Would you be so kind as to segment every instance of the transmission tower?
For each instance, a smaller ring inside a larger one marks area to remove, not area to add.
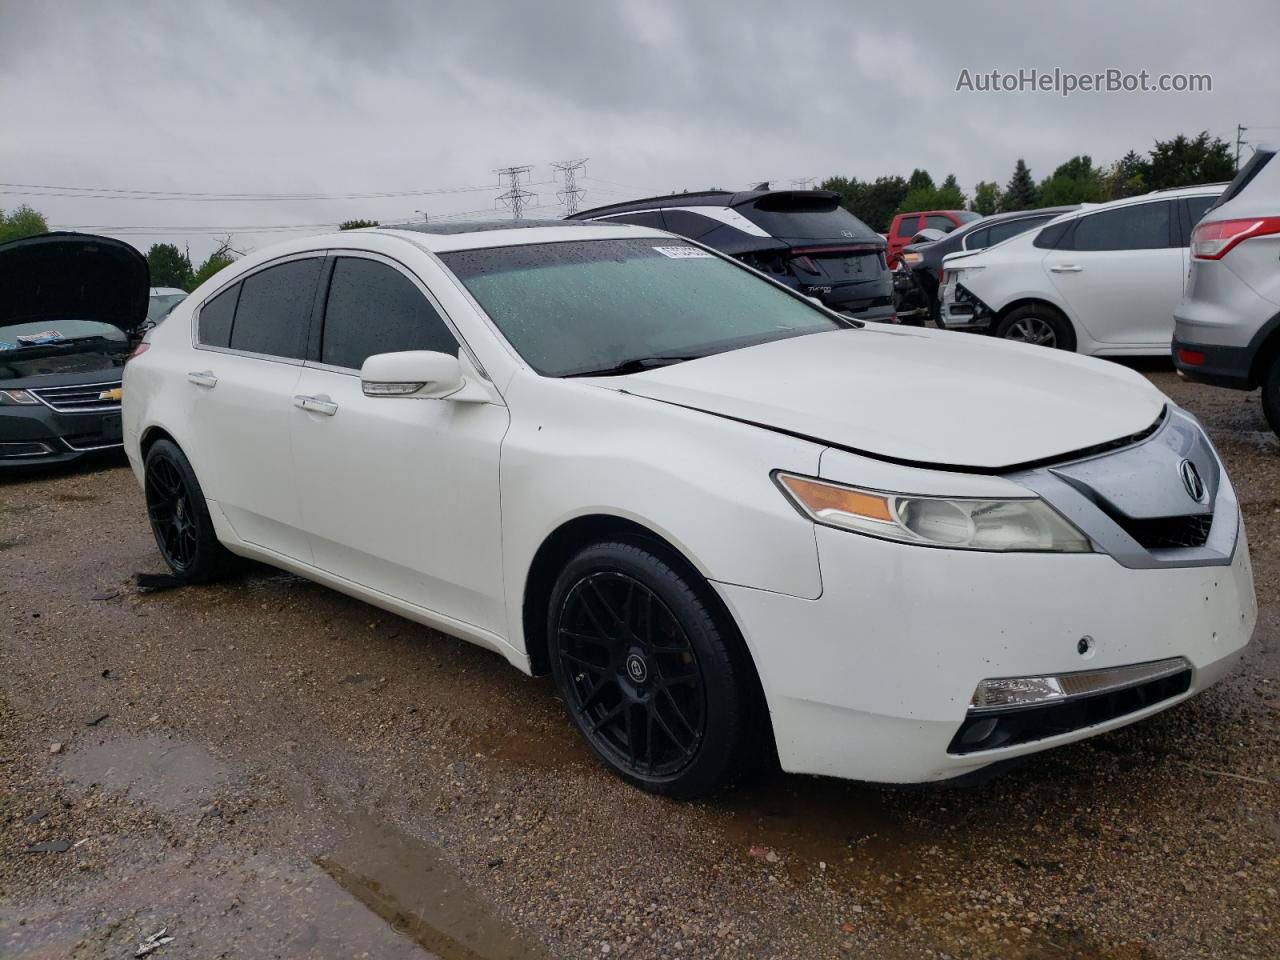
[[[577,213],[579,208],[579,198],[584,195],[586,191],[576,185],[576,172],[584,169],[588,158],[577,159],[551,163],[552,167],[563,175],[563,187],[557,194],[557,198],[566,206],[566,216],[571,216]]]
[[[796,188],[801,189],[811,189],[816,179],[815,177],[806,177],[804,178],[795,178],[791,180],[791,185]]]
[[[509,185],[508,190],[496,198],[496,202],[503,202],[511,208],[513,222],[521,222],[523,215],[523,210],[528,200],[533,198],[537,195],[522,188],[521,177],[533,169],[531,165],[501,168],[496,171],[499,176],[499,186],[501,186],[503,178],[507,178]]]

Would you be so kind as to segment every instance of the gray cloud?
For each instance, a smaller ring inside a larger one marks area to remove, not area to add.
[[[979,179],[1005,180],[1019,155],[1041,176],[1073,153],[1086,152],[1102,163],[1178,132],[1210,131],[1230,139],[1236,124],[1280,124],[1270,63],[1280,6],[1262,2],[1226,5],[1075,2],[1067,8],[995,2],[887,4],[811,0],[805,4],[656,0],[521,2],[391,2],[210,0],[199,4],[0,1],[0,172],[4,181],[189,191],[320,192],[398,191],[489,184],[498,165],[532,162],[536,181],[550,178],[550,160],[589,155],[588,203],[648,191],[835,174],[868,177],[926,167],[938,178],[953,171],[967,188]],[[435,215],[492,208],[496,190],[437,196],[356,200],[209,203],[26,197],[54,223],[157,230],[132,242],[189,241],[195,256],[208,251],[212,237],[176,228],[334,222],[355,215],[391,220],[425,208]],[[1208,71],[1215,81],[1212,94],[986,95],[954,92],[960,69]],[[273,233],[237,230],[246,247],[271,241]],[[555,185],[539,184],[539,202],[554,213]],[[0,194],[0,206],[11,207],[25,198]]]

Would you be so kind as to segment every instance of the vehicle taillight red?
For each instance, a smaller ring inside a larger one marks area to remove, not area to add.
[[[1203,365],[1205,361],[1205,355],[1203,352],[1190,350],[1179,348],[1178,355],[1179,361],[1185,365],[1190,366],[1196,366]]]
[[[1193,230],[1190,244],[1192,256],[1203,260],[1218,260],[1243,240],[1260,236],[1280,234],[1280,217],[1260,217],[1207,222],[1202,222]]]
[[[145,353],[149,348],[150,344],[144,341],[139,343],[138,343],[126,358],[126,363],[131,360]]]

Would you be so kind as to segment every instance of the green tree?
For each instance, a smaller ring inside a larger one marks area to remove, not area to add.
[[[1136,151],[1130,150],[1125,156],[1110,167],[1104,178],[1104,185],[1107,199],[1113,200],[1136,195],[1147,191],[1147,183],[1150,173],[1150,166]]]
[[[194,272],[189,256],[172,244],[164,243],[152,244],[146,255],[150,271],[152,285],[160,287],[172,287],[190,290]]]
[[[11,213],[6,215],[4,211],[0,208],[0,242],[5,242],[49,232],[49,228],[44,216],[24,203],[18,207]]]
[[[1038,193],[1035,182],[1023,158],[1018,158],[1014,171],[1003,193],[1001,207],[1001,211],[1017,211],[1033,208],[1037,205]]]
[[[222,269],[235,262],[235,252],[231,246],[231,239],[228,235],[206,259],[196,271],[187,290],[193,290]]]
[[[934,182],[930,174],[925,170],[916,167],[908,179],[907,184],[909,191],[923,190],[928,189],[934,189]]]
[[[1043,207],[1073,204],[1101,202],[1107,198],[1102,172],[1093,166],[1091,157],[1087,155],[1077,155],[1055,169],[1052,175],[1040,183],[1038,205]]]
[[[344,231],[380,226],[379,221],[374,220],[356,219],[341,222],[339,226],[339,230]]]
[[[962,210],[968,206],[968,199],[961,189],[954,173],[949,173],[938,190],[939,209],[949,209]]]
[[[872,182],[862,182],[854,178],[836,176],[828,178],[821,183],[820,188],[838,193],[843,206],[874,230],[884,233],[908,191],[907,181],[900,177],[880,177]]]
[[[1204,130],[1191,140],[1181,133],[1169,141],[1157,141],[1150,153],[1148,189],[1163,189],[1232,180],[1234,176],[1234,159],[1229,144]]]
[[[979,181],[975,188],[975,192],[972,209],[983,216],[988,216],[996,213],[1000,206],[1001,200],[1001,195],[998,185],[993,181]]]

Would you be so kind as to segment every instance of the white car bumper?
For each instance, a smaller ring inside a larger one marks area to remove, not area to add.
[[[1141,719],[1186,699],[1220,679],[1240,658],[1255,626],[1257,609],[1243,524],[1230,565],[1128,569],[1106,555],[982,553],[901,545],[822,527],[817,528],[824,591],[817,601],[724,584],[715,584],[742,630],[757,665],[768,702],[782,767],[787,771],[883,782],[923,782],[955,777],[1002,760],[1077,740]],[[960,754],[949,751],[979,682],[987,678],[1032,677],[1184,657],[1192,668],[1187,690],[1111,719],[1017,745]],[[1092,638],[1087,654],[1079,652],[1084,637]]]

